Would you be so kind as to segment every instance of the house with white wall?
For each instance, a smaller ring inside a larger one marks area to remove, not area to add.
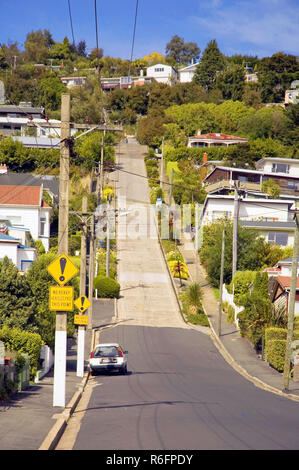
[[[256,199],[244,197],[240,197],[238,209],[238,222],[242,226],[256,230],[260,236],[263,236],[267,242],[282,246],[293,246],[295,225],[292,219],[292,210],[294,207],[294,201],[290,200],[272,199],[263,199],[265,198]],[[207,195],[201,215],[200,226],[203,227],[214,222],[220,218],[227,218],[232,220],[234,216],[234,195]]]
[[[0,259],[2,261],[5,256],[16,265],[19,271],[26,272],[34,261],[37,259],[37,252],[35,248],[21,244],[19,239],[13,237],[4,233],[0,233]]]
[[[178,80],[178,73],[175,68],[169,65],[163,64],[157,64],[147,67],[147,77],[149,77],[156,80],[156,81],[160,83],[164,83],[168,85],[172,85],[176,83]]]
[[[16,186],[0,185],[0,220],[5,220],[9,221],[10,226],[15,227],[15,233],[17,229],[29,229],[31,237],[35,240],[41,240],[46,251],[48,251],[50,246],[50,218],[52,209],[48,204],[43,201],[43,185],[37,186]],[[20,238],[17,239],[20,243]]]
[[[258,160],[256,163],[257,170],[263,171],[266,173],[280,174],[298,177],[299,179],[299,159],[293,159],[273,157],[269,157]]]
[[[247,143],[248,139],[223,133],[212,133],[202,134],[199,128],[196,136],[192,136],[188,138],[187,146],[194,148],[200,147],[223,146],[227,147],[231,145],[243,143]]]
[[[182,68],[178,70],[179,82],[182,83],[188,83],[192,82],[193,77],[195,73],[198,63],[195,63],[188,66]]]

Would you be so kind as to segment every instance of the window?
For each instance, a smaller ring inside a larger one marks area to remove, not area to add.
[[[286,164],[280,163],[273,163],[272,166],[272,172],[275,173],[285,173],[289,174],[290,167],[291,166]]]
[[[41,236],[45,235],[45,230],[46,218],[44,217],[43,216],[40,220],[40,234]]]
[[[31,265],[32,265],[33,261],[27,260],[21,260],[21,272],[22,270],[25,274],[27,272]]]
[[[288,233],[286,232],[269,232],[268,237],[268,242],[271,242],[278,245],[285,246],[287,245],[288,241]]]
[[[287,188],[293,190],[298,191],[299,183],[295,182],[296,181],[289,180],[287,183]]]

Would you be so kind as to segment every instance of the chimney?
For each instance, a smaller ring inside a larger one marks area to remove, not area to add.
[[[197,136],[200,136],[201,134],[201,129],[198,129],[197,134]]]
[[[203,155],[202,163],[205,164],[203,163],[207,163],[208,159],[208,154],[205,152]]]

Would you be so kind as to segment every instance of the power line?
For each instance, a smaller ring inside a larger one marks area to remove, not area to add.
[[[97,66],[99,66],[99,50],[98,33],[98,28],[97,11],[97,2],[98,1],[94,0],[94,8],[95,22],[96,36],[96,40],[97,58]]]
[[[129,72],[128,74],[130,78],[131,69],[131,66],[133,55],[135,39],[136,27],[137,20],[138,8],[138,0],[136,0],[136,5],[135,16],[133,32],[132,43],[131,54],[129,68]]]
[[[71,9],[70,0],[68,0],[68,5],[69,13],[71,28],[72,35],[73,41],[73,45],[75,48],[75,42],[73,28],[72,18]]]

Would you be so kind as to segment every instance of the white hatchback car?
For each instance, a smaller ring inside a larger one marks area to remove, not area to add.
[[[127,372],[127,357],[128,351],[124,351],[118,343],[103,343],[95,346],[94,350],[90,353],[89,364],[91,374],[94,375],[98,372],[102,371],[113,370],[118,370],[119,373],[126,374]]]

